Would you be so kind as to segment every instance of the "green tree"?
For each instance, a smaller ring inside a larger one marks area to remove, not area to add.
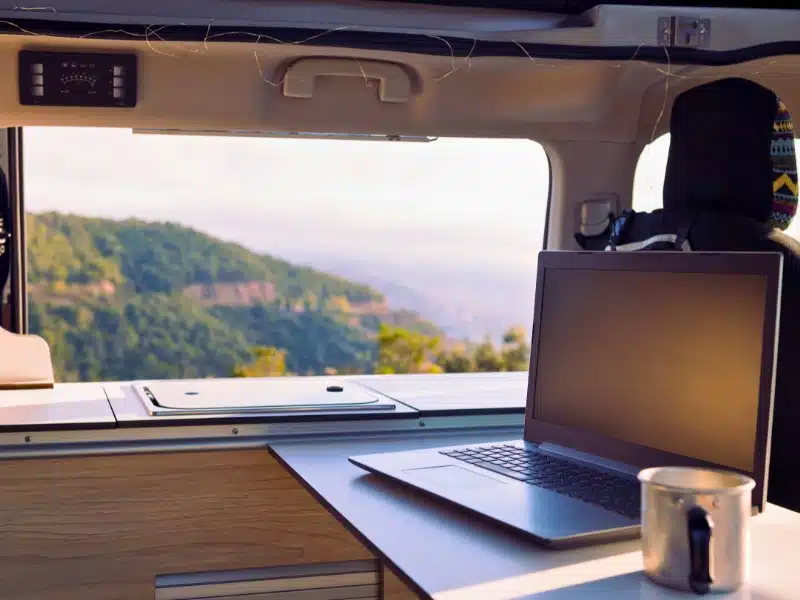
[[[474,357],[475,372],[497,372],[505,370],[504,363],[502,355],[488,337],[475,348]]]
[[[444,350],[437,357],[437,363],[445,373],[459,373],[472,372],[474,369],[474,362],[465,345],[462,344],[458,346]]]
[[[524,371],[529,368],[530,354],[531,348],[526,339],[525,330],[520,327],[512,327],[507,330],[503,336],[502,359],[505,371]]]
[[[331,376],[340,375],[364,375],[365,371],[363,368],[351,366],[346,366],[338,368],[327,367],[323,370],[323,374]]]
[[[432,360],[438,348],[440,343],[439,338],[427,336],[421,333],[407,330],[403,328],[381,324],[377,335],[378,347],[378,359],[375,369],[375,373],[380,374],[435,373],[441,373],[443,369]]]
[[[272,347],[257,347],[253,349],[254,361],[245,365],[238,365],[234,368],[233,377],[278,377],[287,375],[286,366],[286,351]]]

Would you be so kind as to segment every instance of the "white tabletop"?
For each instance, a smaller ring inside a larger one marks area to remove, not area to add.
[[[403,438],[284,443],[273,445],[270,451],[340,519],[356,531],[364,543],[424,597],[439,600],[517,600],[533,598],[537,600],[663,600],[695,597],[692,593],[674,591],[655,584],[643,575],[640,539],[568,550],[550,550],[465,512],[365,472],[346,461],[349,455],[490,441],[491,434],[469,433],[425,436],[426,440]],[[735,593],[708,595],[709,598],[748,600],[800,600],[800,514],[769,504],[762,514],[752,517],[750,582]]]
[[[580,560],[561,566],[488,582],[466,588],[445,590],[432,595],[437,600],[489,600],[535,598],[560,599],[606,598],[618,600],[662,600],[692,598],[693,594],[671,590],[650,582],[642,573],[642,554],[638,549],[606,557],[581,556]],[[765,511],[752,519],[752,570],[748,584],[733,593],[709,595],[713,599],[740,600],[798,600],[800,596],[800,514],[770,504]],[[627,545],[637,546],[636,542]]]

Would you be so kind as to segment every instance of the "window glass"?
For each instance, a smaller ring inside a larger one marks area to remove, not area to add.
[[[82,381],[243,376],[515,370],[526,370],[533,305],[536,255],[542,244],[550,176],[547,158],[540,144],[519,140],[441,139],[429,143],[323,140],[143,134],[112,128],[25,128],[25,161],[30,329],[49,340],[58,381]]]
[[[662,195],[670,138],[669,134],[665,134],[646,146],[643,150],[638,161],[634,179],[634,184],[632,200],[632,208],[637,211],[644,212],[654,210],[662,207]]]

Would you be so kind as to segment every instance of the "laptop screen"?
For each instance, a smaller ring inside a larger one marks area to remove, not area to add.
[[[538,345],[533,414],[535,420],[753,473],[762,376],[765,317],[769,295],[767,274],[696,272],[652,272],[628,269],[545,268],[540,276],[541,302],[536,326]]]

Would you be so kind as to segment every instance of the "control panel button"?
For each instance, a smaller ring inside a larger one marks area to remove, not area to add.
[[[27,50],[21,50],[19,54],[18,86],[20,103],[24,105],[45,106],[97,107],[133,108],[137,102],[137,55],[130,53],[70,53]]]

